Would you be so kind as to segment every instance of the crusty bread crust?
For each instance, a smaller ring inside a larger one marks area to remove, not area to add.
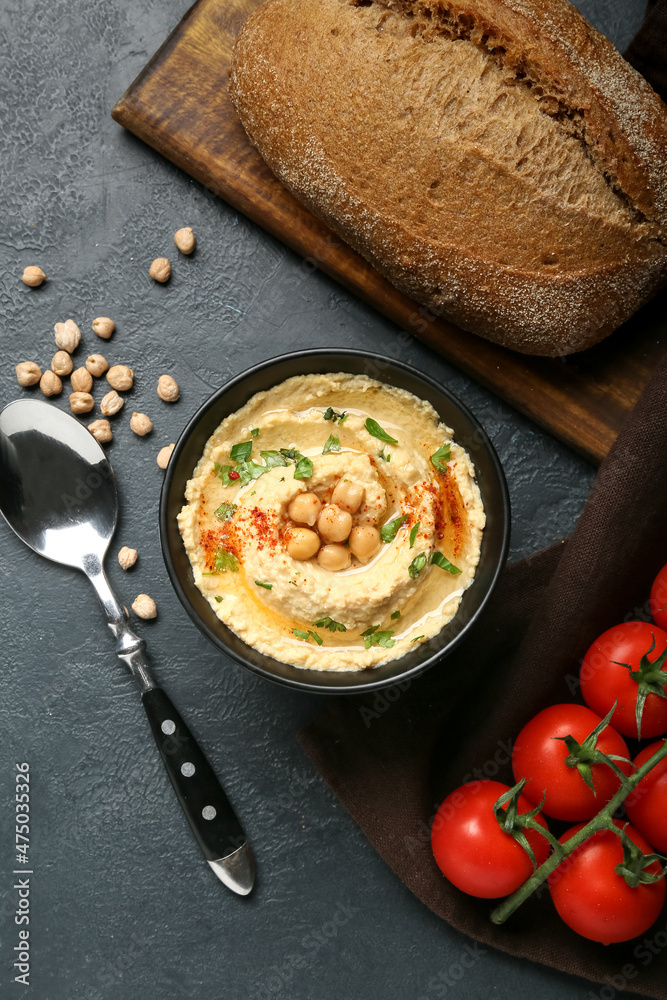
[[[642,77],[564,0],[269,0],[246,21],[234,51],[229,93],[249,136],[275,174],[307,206],[399,288],[427,308],[488,339],[530,354],[562,355],[594,345],[632,314],[667,278],[667,109]]]

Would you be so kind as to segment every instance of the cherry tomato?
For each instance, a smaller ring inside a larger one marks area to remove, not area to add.
[[[503,831],[494,814],[493,807],[498,798],[509,790],[509,786],[492,780],[480,780],[463,785],[450,794],[442,803],[434,819],[431,835],[432,850],[437,864],[447,879],[464,892],[482,898],[495,898],[508,895],[520,887],[533,871],[533,864],[523,847],[509,834]],[[535,855],[537,865],[543,864],[549,854],[550,846],[547,840],[535,831],[525,830],[525,835]],[[529,812],[534,806],[522,794],[518,801],[518,813]],[[546,821],[538,814],[535,818],[542,826],[548,829]]]
[[[537,806],[547,792],[542,810],[547,816],[568,821],[590,819],[613,797],[620,785],[619,779],[609,766],[603,763],[591,764],[591,772],[595,793],[586,784],[577,767],[569,767],[564,763],[569,751],[564,741],[555,738],[571,735],[580,745],[602,720],[588,707],[572,704],[559,704],[545,709],[536,715],[519,733],[513,748],[512,765],[516,781],[525,776],[527,782],[524,788],[525,795]],[[596,748],[605,753],[629,758],[629,752],[624,740],[609,724],[597,739]],[[630,773],[631,765],[629,760],[615,763],[626,774]]]
[[[629,940],[645,932],[659,916],[665,897],[665,879],[651,884],[641,884],[632,889],[614,869],[623,859],[623,848],[620,840],[611,830],[602,830],[592,836],[556,869],[549,878],[549,889],[557,911],[566,924],[583,937],[605,944]],[[650,854],[654,851],[641,834],[628,825],[625,831],[644,853]],[[566,832],[560,839],[561,844],[581,829],[585,824],[578,824]],[[659,872],[658,862],[647,870]],[[620,821],[614,820],[615,826],[624,826]]]
[[[667,853],[667,759],[662,759],[642,780],[626,799],[624,804],[630,821],[658,852]],[[661,740],[643,748],[633,762],[638,769],[663,745]]]
[[[611,722],[617,731],[627,736],[637,737],[636,706],[639,687],[627,668],[618,664],[628,664],[635,671],[639,669],[644,657],[648,654],[646,662],[653,663],[667,650],[667,633],[657,626],[642,621],[632,621],[617,625],[605,632],[591,645],[583,659],[580,674],[581,689],[584,700],[596,712],[603,716],[617,703]],[[650,692],[645,700],[641,721],[641,737],[654,737],[667,732],[667,699]],[[667,685],[667,670],[663,670],[665,681]]]
[[[650,609],[654,620],[658,626],[667,631],[667,563],[658,573],[653,583],[650,595]]]

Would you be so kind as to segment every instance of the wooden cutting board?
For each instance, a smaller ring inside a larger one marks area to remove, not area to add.
[[[667,294],[660,295],[606,341],[587,352],[561,359],[530,358],[490,344],[440,319],[427,318],[420,306],[397,290],[301,206],[273,176],[249,142],[228,98],[227,88],[232,46],[244,19],[262,0],[198,0],[112,110],[113,118],[246,215],[403,328],[413,333],[443,356],[592,461],[601,462],[637,400],[660,355],[667,349]]]

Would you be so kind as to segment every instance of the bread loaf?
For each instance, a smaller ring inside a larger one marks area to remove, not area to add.
[[[269,0],[248,18],[235,45],[229,92],[248,135],[275,174],[310,211],[323,220],[401,290],[436,314],[502,345],[531,354],[562,355],[592,346],[617,327],[663,283],[667,276],[667,109],[648,84],[566,0]]]

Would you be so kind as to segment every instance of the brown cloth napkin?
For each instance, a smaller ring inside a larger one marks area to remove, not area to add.
[[[300,734],[300,739],[330,785],[390,867],[425,904],[459,930],[495,948],[612,986],[667,999],[667,909],[646,936],[657,955],[638,942],[606,947],[578,938],[558,917],[544,886],[500,929],[487,918],[493,904],[464,895],[448,883],[436,867],[430,849],[430,824],[438,804],[449,791],[473,777],[490,777],[513,784],[510,765],[511,742],[528,719],[547,704],[578,699],[577,680],[580,659],[595,636],[624,618],[648,617],[648,594],[653,577],[667,560],[667,361],[665,357],[599,472],[589,499],[570,541],[507,568],[474,633],[459,650],[421,678],[365,697],[337,699]]]
[[[544,886],[500,929],[488,920],[492,904],[466,896],[448,883],[436,868],[430,849],[430,826],[436,808],[449,791],[473,777],[489,777],[513,784],[510,763],[512,741],[528,718],[550,703],[578,700],[577,676],[580,659],[595,636],[623,618],[648,618],[648,591],[654,575],[667,560],[667,356],[660,366],[600,470],[587,505],[569,541],[507,568],[475,632],[458,651],[423,677],[366,697],[337,699],[300,734],[300,740],[331,786],[389,866],[426,905],[456,928],[488,945],[606,985],[601,998],[627,990],[667,1000],[667,910],[640,941],[606,947],[579,938],[558,918]],[[641,29],[626,55],[664,98],[667,93],[667,0],[651,0]]]

